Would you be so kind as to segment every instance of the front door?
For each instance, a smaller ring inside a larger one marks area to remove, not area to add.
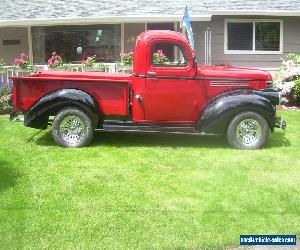
[[[195,102],[194,83],[195,85],[192,57],[188,49],[178,42],[162,41],[156,41],[151,45],[150,52],[150,64],[146,73],[146,78],[144,98],[144,113],[146,121],[160,123],[191,123],[193,122],[197,106]]]

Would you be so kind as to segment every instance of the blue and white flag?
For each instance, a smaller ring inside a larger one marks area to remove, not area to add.
[[[182,23],[182,27],[185,27],[186,28],[187,36],[191,47],[194,51],[194,38],[192,29],[191,24],[190,17],[189,15],[187,6],[186,6],[184,14]]]

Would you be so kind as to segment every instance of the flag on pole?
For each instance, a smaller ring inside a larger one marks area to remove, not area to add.
[[[189,15],[187,5],[184,12],[184,14],[181,26],[184,27],[185,27],[185,29],[187,33],[188,40],[192,49],[194,50],[194,38],[192,29],[191,24],[190,17]]]

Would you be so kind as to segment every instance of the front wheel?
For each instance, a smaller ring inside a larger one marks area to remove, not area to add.
[[[269,127],[268,123],[264,117],[257,113],[253,112],[244,112],[235,116],[230,123],[228,127],[227,134],[227,140],[230,145],[235,148],[240,149],[248,150],[257,149],[263,147],[267,141],[268,136],[269,132]]]
[[[77,108],[66,108],[58,112],[53,122],[52,135],[57,144],[63,147],[80,147],[87,146],[92,141],[93,137],[93,124],[89,116],[81,110]]]

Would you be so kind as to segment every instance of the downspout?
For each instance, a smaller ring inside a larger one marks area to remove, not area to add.
[[[205,28],[205,64],[207,65],[211,65],[211,29],[209,28]]]

